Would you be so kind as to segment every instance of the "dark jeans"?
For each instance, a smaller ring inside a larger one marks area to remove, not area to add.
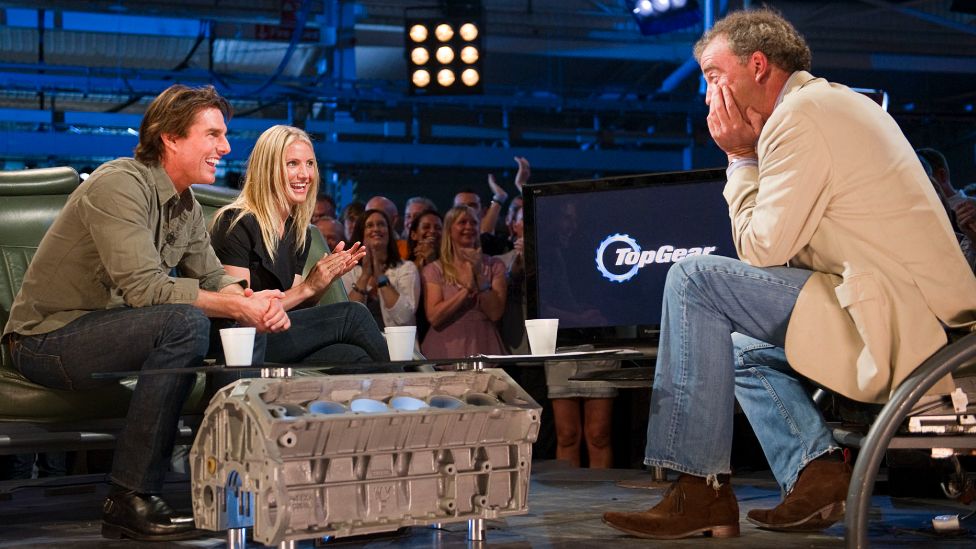
[[[202,311],[191,305],[166,304],[139,308],[121,308],[91,312],[55,331],[45,334],[21,337],[14,349],[13,364],[32,382],[51,388],[66,390],[82,390],[117,382],[109,380],[94,380],[92,373],[200,366],[207,349],[210,323]],[[151,375],[140,377],[132,397],[124,426],[118,438],[111,475],[112,483],[142,493],[160,493],[172,449],[182,407],[192,387],[195,377],[188,375]]]
[[[353,302],[341,302],[332,304],[294,310],[287,312],[292,324],[286,332],[256,335],[253,359],[254,364],[269,362],[287,364],[297,364],[305,362],[342,363],[363,363],[352,366],[328,369],[328,374],[356,374],[400,372],[403,368],[372,364],[389,362],[388,349],[383,335],[369,311],[362,304]],[[258,376],[255,372],[236,372],[229,370],[210,376],[207,394],[212,394],[217,390],[239,379]],[[214,319],[209,356],[223,362],[223,354],[218,329],[237,325],[232,320]]]
[[[289,363],[316,362],[352,363],[357,362],[389,362],[389,355],[385,340],[374,319],[366,307],[359,303],[350,301],[290,311],[291,328],[285,332],[268,334],[265,360],[269,362]]]
[[[36,464],[38,478],[42,478],[58,476],[65,476],[67,472],[67,455],[63,452],[37,454],[33,453],[0,456],[0,480],[17,480],[34,478],[34,470]]]

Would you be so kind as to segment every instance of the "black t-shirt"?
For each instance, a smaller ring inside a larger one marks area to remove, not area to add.
[[[306,243],[303,250],[297,250],[294,236],[292,230],[293,218],[286,219],[283,239],[279,241],[275,260],[272,262],[263,242],[259,225],[256,218],[251,214],[245,215],[228,233],[227,229],[238,210],[226,210],[216,221],[211,237],[212,245],[221,264],[245,268],[250,271],[250,287],[255,291],[274,289],[284,291],[291,288],[296,274],[300,275],[308,257],[311,242],[310,229],[306,228]]]

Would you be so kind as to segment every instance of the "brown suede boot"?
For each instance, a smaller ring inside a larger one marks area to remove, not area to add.
[[[654,507],[645,511],[633,513],[609,512],[604,514],[603,521],[610,526],[635,536],[652,539],[677,539],[702,534],[717,537],[735,537],[739,535],[739,512],[736,498],[727,479],[716,489],[709,485],[705,478],[682,474],[669,488],[661,501]]]
[[[851,478],[851,469],[847,461],[833,461],[822,459],[816,459],[808,464],[801,472],[792,490],[777,507],[770,509],[758,509],[749,511],[747,517],[750,522],[763,529],[779,531],[808,532],[826,529],[844,516],[846,498]]]

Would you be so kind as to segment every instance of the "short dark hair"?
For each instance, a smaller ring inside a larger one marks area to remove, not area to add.
[[[734,11],[719,21],[698,40],[694,47],[694,58],[700,62],[703,51],[715,38],[722,36],[726,38],[730,51],[743,62],[753,53],[757,51],[763,53],[772,64],[788,72],[801,70],[810,71],[812,54],[806,42],[793,25],[775,10],[768,8]]]
[[[177,84],[166,89],[151,102],[142,119],[139,132],[139,142],[134,152],[135,159],[148,165],[154,165],[161,162],[164,150],[162,140],[162,134],[170,134],[185,137],[198,112],[205,109],[214,108],[220,110],[226,121],[232,116],[232,109],[228,101],[218,94],[213,85],[193,88]]]

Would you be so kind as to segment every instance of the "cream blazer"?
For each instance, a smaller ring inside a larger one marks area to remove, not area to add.
[[[912,148],[893,119],[867,97],[801,71],[789,77],[779,103],[762,129],[758,143],[759,167],[744,166],[733,171],[725,188],[737,253],[744,262],[761,267],[787,264],[816,271],[802,289],[788,325],[785,349],[790,365],[799,373],[854,400],[883,403],[903,379],[947,341],[943,326],[972,328],[976,322],[976,279],[965,261],[945,211]],[[952,380],[946,377],[934,390],[952,390]]]

